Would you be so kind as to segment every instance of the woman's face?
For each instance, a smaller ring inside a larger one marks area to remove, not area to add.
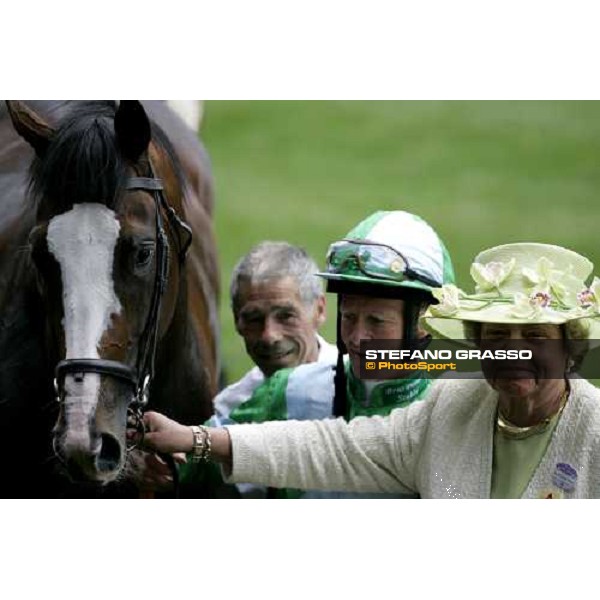
[[[562,328],[558,325],[548,324],[507,324],[483,323],[481,327],[480,349],[530,350],[533,354],[531,359],[492,360],[488,359],[482,360],[482,370],[489,384],[495,389],[513,396],[524,397],[542,393],[558,379],[564,379],[567,368],[568,357]]]

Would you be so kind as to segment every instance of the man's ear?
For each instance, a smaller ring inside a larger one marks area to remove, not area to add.
[[[242,335],[239,328],[239,310],[236,304],[234,302],[231,306],[233,322],[234,323],[234,327],[236,331],[239,335]]]
[[[314,320],[316,328],[319,329],[324,323],[326,319],[326,298],[324,295],[320,295],[315,302],[315,311]]]

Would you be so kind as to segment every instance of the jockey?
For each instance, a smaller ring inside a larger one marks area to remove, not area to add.
[[[429,343],[430,337],[419,325],[419,317],[434,300],[431,289],[454,281],[454,273],[450,257],[442,241],[433,229],[419,217],[403,211],[378,211],[360,223],[347,234],[344,239],[331,245],[327,255],[325,272],[318,274],[327,281],[327,291],[338,294],[337,342],[339,355],[336,370],[334,415],[351,419],[360,415],[385,414],[422,396],[431,380],[420,378],[404,378],[368,385],[360,380],[360,339],[401,339],[404,349],[422,349]],[[385,323],[378,323],[377,315],[369,315],[370,310],[377,312],[378,305],[395,308],[399,313],[395,319],[387,319]],[[355,326],[357,308],[365,322],[363,327]],[[342,357],[348,351],[349,359],[344,362]]]

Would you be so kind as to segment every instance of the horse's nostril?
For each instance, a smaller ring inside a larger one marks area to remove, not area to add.
[[[101,449],[96,461],[96,465],[99,472],[109,472],[114,471],[119,467],[121,456],[121,448],[119,443],[115,437],[111,435],[102,433],[101,438]]]

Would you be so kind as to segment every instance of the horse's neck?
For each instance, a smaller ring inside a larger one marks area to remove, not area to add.
[[[183,423],[198,424],[210,417],[212,413],[212,401],[217,388],[215,333],[206,319],[198,318],[198,314],[207,314],[196,305],[194,310],[190,310],[190,299],[186,281],[182,280],[178,300],[170,327],[160,341],[157,351],[155,375],[151,395],[151,408],[164,412]]]
[[[212,415],[212,400],[217,390],[217,369],[218,311],[216,299],[218,292],[218,276],[215,272],[216,260],[210,244],[213,240],[211,226],[204,207],[204,199],[196,188],[202,179],[199,165],[181,165],[188,180],[188,198],[183,199],[184,190],[179,186],[172,166],[163,151],[151,145],[150,157],[165,185],[165,197],[180,217],[190,225],[195,234],[181,271],[177,298],[170,324],[165,334],[161,337],[157,351],[154,380],[151,391],[151,406],[183,422],[200,423]],[[211,192],[209,187],[200,191],[204,194]],[[171,237],[170,241],[176,249],[176,241]]]

